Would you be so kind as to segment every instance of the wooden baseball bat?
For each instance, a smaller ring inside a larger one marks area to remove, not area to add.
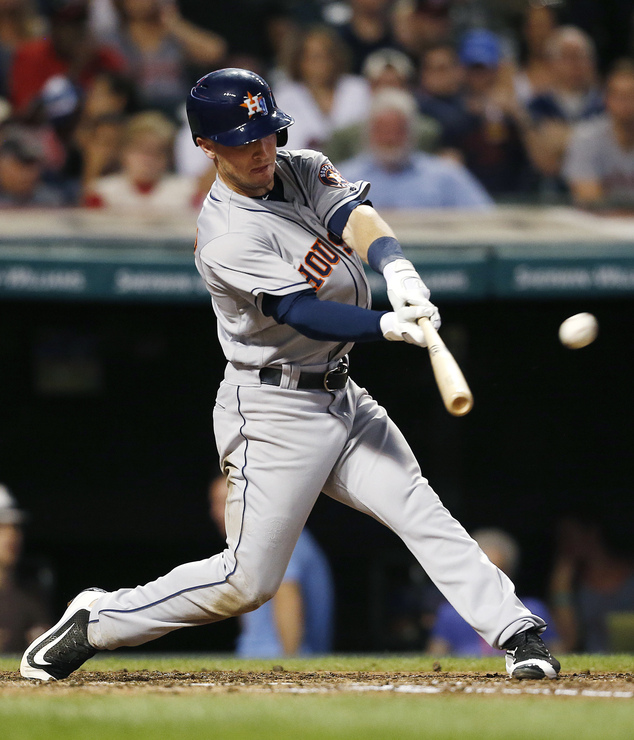
[[[470,389],[456,361],[427,317],[417,320],[424,333],[428,348],[430,359],[436,382],[446,409],[454,416],[462,416],[467,414],[473,406],[473,397]]]

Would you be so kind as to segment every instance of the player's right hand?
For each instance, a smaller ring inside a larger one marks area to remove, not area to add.
[[[422,328],[418,325],[417,320],[427,315],[425,307],[421,306],[404,306],[396,311],[385,313],[380,320],[380,326],[384,337],[390,341],[405,341],[423,347],[427,346]]]
[[[390,262],[385,266],[383,273],[386,283],[388,296],[395,311],[405,305],[424,305],[430,299],[430,292],[412,263],[406,259],[398,259]]]

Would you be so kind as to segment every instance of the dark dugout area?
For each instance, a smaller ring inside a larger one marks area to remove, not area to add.
[[[209,305],[0,302],[0,477],[31,516],[26,531],[26,567],[52,573],[51,600],[54,615],[81,588],[95,584],[109,590],[151,581],[184,561],[206,558],[224,546],[207,513],[206,488],[218,465],[210,415],[224,366],[216,336],[215,320]],[[544,302],[503,301],[440,304],[443,337],[461,365],[476,399],[471,414],[453,419],[443,408],[425,349],[384,342],[356,346],[351,356],[352,376],[383,404],[408,439],[426,476],[452,513],[470,530],[483,526],[503,527],[518,539],[522,552],[517,591],[545,597],[549,567],[556,548],[556,523],[568,513],[589,514],[604,524],[615,547],[631,549],[632,495],[632,339],[634,335],[634,306],[630,300],[571,300]],[[308,524],[329,557],[335,577],[337,604],[336,649],[347,652],[423,648],[424,628],[406,637],[392,626],[418,609],[426,579],[398,538],[373,520],[321,496]],[[237,627],[232,621],[174,633],[141,649],[161,651],[231,651]],[[556,335],[561,320],[581,310],[596,314],[601,329],[595,344],[575,352],[562,347]]]

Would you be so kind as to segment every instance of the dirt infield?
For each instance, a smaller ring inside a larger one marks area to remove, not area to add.
[[[60,693],[64,695],[77,692],[101,693],[206,692],[218,693],[237,692],[301,693],[380,692],[435,694],[475,694],[573,696],[628,700],[634,698],[634,678],[633,674],[584,672],[562,675],[557,681],[525,681],[511,680],[504,674],[443,672],[440,664],[434,672],[340,672],[318,671],[314,672],[286,671],[281,665],[264,672],[199,670],[195,672],[137,670],[133,671],[124,670],[103,672],[79,671],[64,681],[47,683],[23,679],[18,672],[0,671],[0,694],[6,695],[27,692]]]

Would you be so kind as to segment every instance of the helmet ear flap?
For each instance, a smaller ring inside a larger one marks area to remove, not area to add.
[[[283,129],[276,132],[277,142],[277,147],[283,147],[287,144],[288,138],[288,132],[286,128]]]

